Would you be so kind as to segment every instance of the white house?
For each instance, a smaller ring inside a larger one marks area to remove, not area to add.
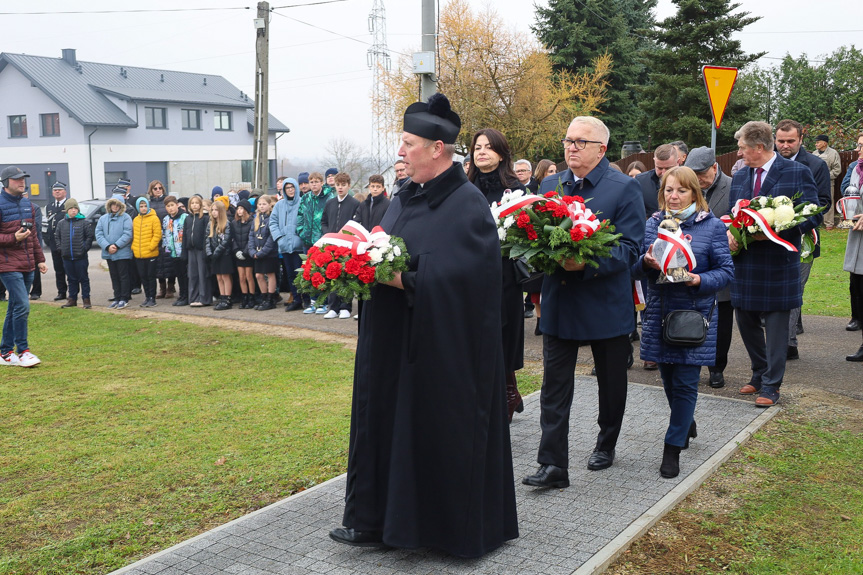
[[[254,103],[250,98],[221,76],[122,66],[78,61],[74,49],[65,49],[60,58],[0,53],[0,164],[17,165],[28,172],[31,197],[40,203],[50,198],[50,188],[57,179],[68,184],[71,195],[78,199],[105,198],[119,178],[131,179],[133,195],[144,193],[150,180],[159,179],[165,183],[169,194],[186,197],[199,192],[207,198],[212,187],[218,184],[227,190],[234,183],[252,181]],[[269,158],[275,158],[275,136],[290,130],[270,114],[269,119]],[[275,179],[275,161],[270,161],[270,183]]]

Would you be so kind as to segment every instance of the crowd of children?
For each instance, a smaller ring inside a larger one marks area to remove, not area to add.
[[[156,300],[177,298],[171,305],[197,307],[214,306],[214,310],[228,310],[238,303],[240,309],[273,310],[283,301],[285,310],[321,315],[327,319],[352,317],[352,304],[333,296],[326,302],[317,302],[306,294],[298,293],[293,282],[303,254],[324,234],[337,231],[352,218],[369,229],[379,224],[389,204],[382,175],[371,175],[366,191],[351,194],[351,175],[331,169],[324,174],[302,172],[295,178],[280,177],[276,183],[277,195],[256,195],[247,190],[223,192],[221,186],[214,187],[208,200],[198,193],[187,199],[169,195],[162,181],[150,181],[146,195],[132,197],[130,180],[120,180],[106,203],[106,213],[100,217],[93,232],[74,199],[65,200],[64,217],[56,227],[55,240],[61,251],[68,285],[68,299],[62,307],[76,307],[79,291],[85,308],[91,308],[87,253],[95,240],[108,266],[113,292],[109,308],[122,309],[128,306],[133,295],[144,292],[140,307],[156,307]],[[289,292],[285,302],[278,293]]]

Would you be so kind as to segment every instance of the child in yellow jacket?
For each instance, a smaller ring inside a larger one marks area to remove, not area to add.
[[[162,229],[161,222],[155,211],[151,209],[147,197],[143,196],[136,200],[135,206],[139,214],[133,219],[133,230],[132,249],[138,272],[142,282],[145,295],[145,300],[139,307],[156,307],[155,297],[156,293],[156,268],[162,236]]]

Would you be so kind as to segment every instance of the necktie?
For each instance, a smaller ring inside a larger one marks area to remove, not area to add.
[[[759,195],[762,183],[761,180],[764,169],[760,167],[756,169],[756,179],[753,191],[753,198]]]

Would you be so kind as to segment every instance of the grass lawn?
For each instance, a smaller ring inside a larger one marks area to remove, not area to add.
[[[803,314],[842,317],[850,317],[849,284],[849,274],[843,270],[843,263],[848,231],[835,229],[828,231],[823,229],[819,230],[822,240],[821,255],[814,262],[808,283],[805,288]]]
[[[36,369],[5,369],[0,392],[0,574],[100,574],[113,570],[344,472],[346,466],[354,354],[338,344],[252,335],[179,322],[126,318],[113,314],[35,305],[31,307],[30,343],[44,363]],[[540,375],[520,377],[525,394],[539,388]]]

